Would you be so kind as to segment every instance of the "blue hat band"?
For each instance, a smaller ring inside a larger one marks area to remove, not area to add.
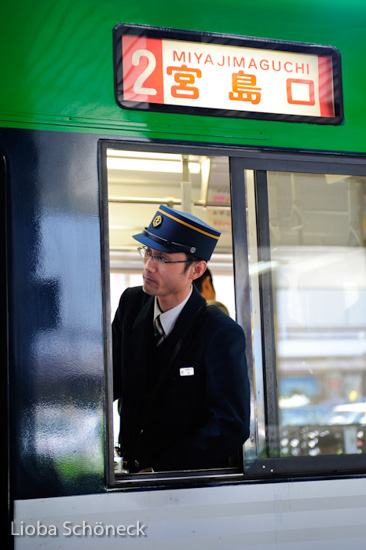
[[[194,247],[187,246],[182,244],[170,241],[161,237],[159,237],[149,232],[146,227],[142,232],[143,234],[152,240],[162,245],[173,248],[178,248],[182,250],[184,252],[193,254],[196,252],[196,248]]]

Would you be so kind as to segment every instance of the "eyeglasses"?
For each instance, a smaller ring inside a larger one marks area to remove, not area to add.
[[[151,258],[155,263],[160,264],[186,263],[192,263],[192,259],[174,261],[168,260],[165,256],[158,254],[153,254],[151,249],[144,246],[142,247],[138,247],[137,249],[141,257],[143,258],[144,262],[146,262]]]

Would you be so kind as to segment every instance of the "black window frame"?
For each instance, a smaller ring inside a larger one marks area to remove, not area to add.
[[[227,157],[229,161],[233,247],[233,263],[237,322],[243,327],[247,342],[247,358],[251,385],[251,397],[253,406],[253,355],[251,343],[251,307],[246,214],[246,197],[245,170],[254,171],[255,179],[256,207],[258,250],[261,260],[270,260],[267,173],[275,171],[303,173],[366,176],[366,155],[346,153],[283,150],[270,148],[260,149],[187,142],[182,143],[163,140],[143,140],[117,139],[101,139],[98,144],[100,191],[102,265],[103,281],[104,332],[106,379],[106,459],[107,469],[106,476],[107,486],[112,489],[161,488],[167,486],[203,486],[209,484],[241,483],[258,480],[285,480],[291,478],[325,478],[337,476],[361,475],[366,473],[366,455],[334,455],[307,457],[251,457],[250,462],[244,459],[243,469],[233,469],[164,473],[146,476],[139,474],[125,474],[117,479],[113,468],[112,408],[113,402],[110,318],[109,274],[108,201],[106,151],[110,148],[133,151],[179,154],[189,154]],[[269,443],[276,447],[279,439],[277,394],[275,390],[276,384],[276,361],[274,349],[273,302],[272,296],[271,273],[260,274],[261,327],[266,427],[276,425],[278,430],[271,430]]]

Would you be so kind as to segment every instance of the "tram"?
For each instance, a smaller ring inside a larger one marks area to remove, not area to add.
[[[130,549],[258,550],[364,550],[366,543],[366,120],[364,85],[366,5],[358,0],[293,2],[285,0],[183,2],[173,7],[167,0],[122,2],[21,0],[1,6],[0,174],[3,202],[2,244],[3,258],[2,296],[3,414],[7,421],[7,540],[10,549]],[[112,398],[111,321],[123,289],[141,284],[142,267],[132,236],[150,220],[161,203],[194,214],[222,233],[209,265],[217,298],[245,331],[251,388],[251,433],[237,464],[223,469],[132,474],[125,470],[118,452],[118,409]]]

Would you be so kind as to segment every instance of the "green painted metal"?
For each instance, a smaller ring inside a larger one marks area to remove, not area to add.
[[[366,25],[366,2],[362,0],[309,0],[302,2],[298,0],[187,0],[172,5],[170,0],[136,0],[130,3],[119,0],[60,0],[54,3],[47,0],[17,0],[13,2],[3,2],[0,23],[1,56],[0,125],[4,127],[31,128],[96,133],[105,135],[154,138],[263,147],[273,147],[366,153],[366,111],[365,104],[366,72],[363,65],[366,54],[366,42],[364,36]],[[339,49],[342,60],[343,88],[345,118],[343,124],[335,127],[283,122],[262,121],[189,115],[125,111],[118,107],[114,98],[112,42],[112,28],[121,22],[212,32],[330,45]]]

